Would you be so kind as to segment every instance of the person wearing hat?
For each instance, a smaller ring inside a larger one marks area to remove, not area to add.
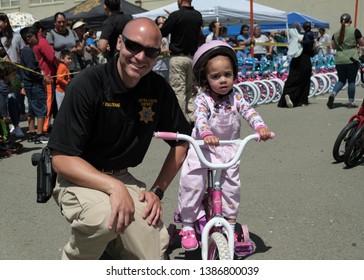
[[[82,21],[78,21],[76,22],[72,25],[72,29],[75,30],[81,27],[83,27],[87,24],[86,23]]]
[[[358,69],[358,64],[351,61],[352,58],[359,60],[358,46],[364,46],[364,40],[361,32],[357,29],[351,26],[352,21],[350,15],[346,13],[343,13],[340,18],[341,28],[333,35],[331,44],[333,49],[336,50],[335,57],[335,64],[339,80],[335,85],[328,99],[327,106],[330,110],[334,108],[334,100],[336,96],[346,83],[348,83],[347,91],[348,95],[348,103],[345,105],[349,108],[356,108],[359,106],[354,102],[355,98],[355,91],[356,87],[355,82]]]
[[[89,50],[85,47],[87,38],[88,38],[88,32],[86,32],[85,26],[87,25],[85,22],[81,21],[77,21],[72,25],[72,29],[76,32],[81,43],[81,46],[83,54],[82,55],[78,54],[77,55],[77,61],[79,64],[81,69],[83,69],[86,67],[86,63],[85,54],[86,54],[85,50],[87,51]]]

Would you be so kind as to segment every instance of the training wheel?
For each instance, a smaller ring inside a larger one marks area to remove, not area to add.
[[[241,225],[242,231],[242,237],[244,242],[250,241],[250,239],[249,230],[247,225]]]

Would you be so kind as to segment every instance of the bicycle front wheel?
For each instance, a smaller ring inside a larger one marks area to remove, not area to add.
[[[208,260],[231,260],[230,255],[229,249],[227,241],[225,237],[222,233],[218,232],[213,232],[209,238],[208,245]]]
[[[363,145],[364,143],[364,126],[361,126],[355,133],[352,137],[349,143],[346,152],[344,161],[347,167],[352,167],[357,164],[357,163],[362,157],[364,153]]]
[[[351,138],[354,134],[357,129],[359,122],[357,121],[352,121],[347,124],[342,130],[339,134],[335,142],[333,149],[333,155],[334,159],[338,162],[343,162],[345,157],[345,153]]]

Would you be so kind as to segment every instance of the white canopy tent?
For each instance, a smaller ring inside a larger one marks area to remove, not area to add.
[[[228,25],[244,23],[249,23],[250,17],[250,1],[244,0],[193,0],[192,3],[193,7],[201,13],[204,21],[205,25],[214,20],[219,20],[224,25]],[[278,10],[264,5],[253,3],[253,20],[258,23],[275,22],[287,22],[287,15],[285,11]],[[178,10],[177,3],[173,3],[163,7],[143,13],[133,14],[133,18],[142,17],[147,17],[153,19],[153,20],[159,16],[163,16],[168,17],[168,13],[166,11],[172,12]]]

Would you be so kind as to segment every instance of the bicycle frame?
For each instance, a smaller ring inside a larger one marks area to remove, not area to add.
[[[208,198],[211,204],[207,203],[206,220],[208,222],[203,221],[199,223],[202,234],[201,235],[201,244],[202,260],[208,260],[208,242],[210,234],[215,231],[220,231],[226,235],[228,244],[230,259],[234,259],[235,244],[234,243],[234,231],[228,221],[223,217],[222,208],[222,190],[220,180],[222,171],[231,167],[238,162],[247,143],[252,140],[259,141],[259,134],[256,133],[248,136],[243,139],[229,140],[224,140],[220,141],[220,144],[235,144],[238,148],[234,156],[229,162],[223,163],[212,163],[207,160],[203,154],[200,146],[205,144],[203,140],[196,140],[190,136],[182,134],[166,132],[156,132],[155,137],[160,139],[177,141],[181,140],[188,141],[194,148],[201,162],[208,170]],[[272,133],[271,138],[274,138],[274,133]],[[246,253],[252,253],[252,250]],[[211,191],[211,186],[212,188],[212,194]]]
[[[364,99],[357,113],[350,117],[348,122],[338,135],[333,148],[333,155],[334,159],[338,162],[344,161],[347,167],[353,167],[361,158],[364,152],[363,141],[364,107]],[[360,78],[363,86],[364,84],[364,64],[355,59],[351,56],[350,60],[355,63],[358,64],[359,68]]]
[[[222,211],[222,189],[220,185],[221,170],[217,169],[215,172],[215,175],[212,174],[213,170],[209,169],[210,176],[214,178],[208,187],[208,204],[209,209],[206,213],[208,222],[203,226],[201,239],[201,243],[202,259],[207,261],[208,257],[208,238],[211,231],[216,231],[223,228],[225,229],[224,233],[227,235],[228,245],[230,257],[232,260],[234,257],[234,232],[232,228],[228,222],[223,216]],[[210,213],[207,212],[211,209]]]
[[[364,100],[363,100],[360,108],[359,109],[358,113],[353,115],[349,120],[350,123],[356,119],[360,122],[359,123],[357,128],[359,128],[363,125],[364,121]],[[361,81],[364,86],[364,64],[357,60],[351,57],[350,60],[355,63],[358,64],[359,68]]]

